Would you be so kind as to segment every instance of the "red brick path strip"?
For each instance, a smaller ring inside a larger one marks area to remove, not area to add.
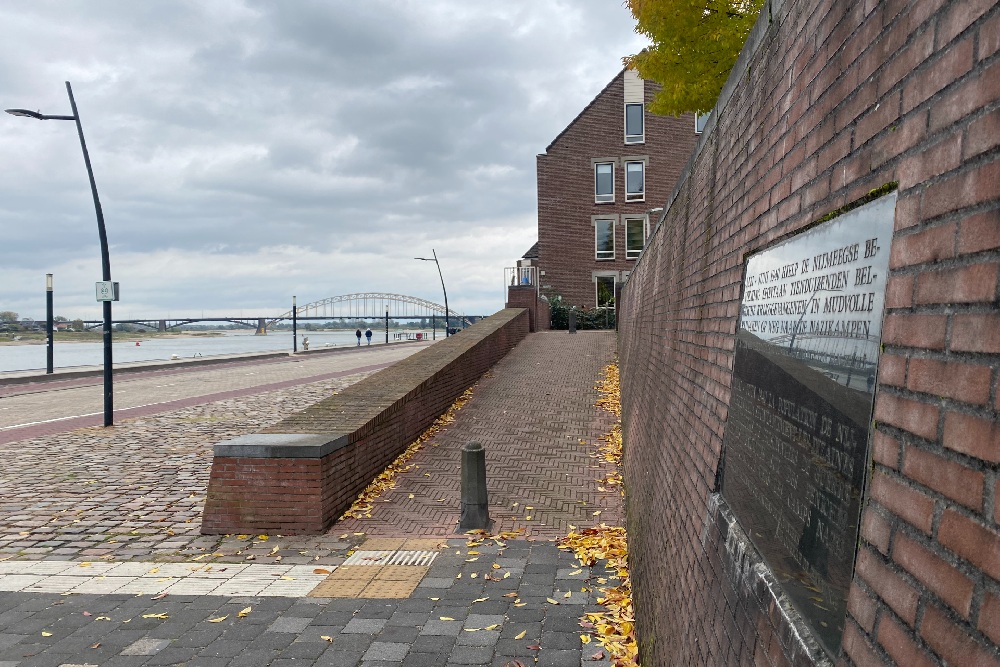
[[[582,528],[603,522],[614,526],[622,521],[622,498],[614,486],[600,492],[598,481],[615,468],[595,454],[600,437],[610,431],[614,416],[594,406],[599,396],[595,386],[603,368],[614,360],[616,341],[614,332],[541,332],[530,335],[479,382],[472,399],[457,415],[456,419],[411,460],[414,467],[399,476],[397,486],[375,502],[372,518],[340,520],[331,530],[332,534],[361,532],[382,536],[452,536],[459,517],[461,447],[472,440],[482,443],[487,451],[487,475],[491,518],[495,520],[494,532],[522,530],[528,539],[550,539],[566,535],[572,525]]]
[[[114,415],[116,421],[160,414],[177,409],[277,390],[295,386],[379,370],[396,362],[390,362],[358,367],[345,370],[316,375],[235,390],[208,394],[158,403],[115,410]],[[79,428],[103,425],[103,412],[86,415],[0,430],[0,445],[30,438],[68,432]],[[189,370],[206,370],[193,368]]]

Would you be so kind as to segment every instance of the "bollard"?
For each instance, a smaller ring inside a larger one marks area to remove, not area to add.
[[[491,526],[488,507],[488,496],[486,484],[485,449],[480,443],[472,442],[462,447],[460,518],[457,533],[473,530],[489,530]]]
[[[571,309],[568,313],[568,332],[572,334],[576,333],[576,311]]]

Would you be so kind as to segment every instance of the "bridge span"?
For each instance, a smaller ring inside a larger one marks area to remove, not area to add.
[[[428,319],[435,328],[440,321],[443,329],[446,312],[443,305],[413,296],[391,293],[364,292],[330,297],[295,307],[295,319],[306,321],[320,321],[386,318],[393,319]],[[145,327],[152,330],[163,331],[189,324],[217,322],[233,324],[254,329],[259,334],[266,334],[268,329],[283,321],[293,320],[292,309],[277,316],[181,317],[160,319],[148,318],[114,320],[112,324],[128,324]],[[451,327],[465,328],[481,316],[468,316],[451,310],[447,313]],[[95,320],[84,321],[85,329],[99,328],[103,322]]]

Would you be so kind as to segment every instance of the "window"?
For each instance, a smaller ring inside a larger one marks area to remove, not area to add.
[[[695,130],[696,134],[701,134],[704,130],[707,124],[710,117],[710,112],[707,114],[695,114]]]
[[[595,278],[596,296],[596,306],[599,308],[615,308],[615,276],[598,276]]]
[[[614,163],[595,163],[595,203],[614,202]]]
[[[626,249],[626,259],[634,259],[638,258],[644,246],[645,236],[645,221],[643,218],[625,219]]]
[[[595,256],[597,260],[613,260],[615,256],[614,220],[606,219],[599,219],[594,221],[595,231]]]
[[[643,201],[645,197],[644,182],[644,163],[637,161],[635,162],[626,162],[626,201]]]
[[[644,143],[644,129],[643,104],[625,104],[625,144]]]

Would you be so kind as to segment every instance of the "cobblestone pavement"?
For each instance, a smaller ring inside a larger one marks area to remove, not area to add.
[[[215,366],[152,366],[148,371],[119,374],[115,381],[115,402],[116,420],[162,412],[175,408],[244,394],[248,390],[265,391],[328,378],[361,367],[380,367],[406,357],[424,347],[426,343],[411,344],[295,356],[281,359],[262,359],[253,364],[238,360]],[[39,382],[0,386],[4,393],[0,394],[0,442],[70,430],[77,427],[103,424],[103,377],[63,379],[41,377]]]
[[[610,417],[594,407],[598,372],[614,355],[612,333],[552,333],[531,335],[478,384],[474,396],[451,425],[413,459],[415,467],[399,477],[399,486],[378,503],[372,519],[341,521],[327,535],[304,537],[265,535],[201,536],[198,531],[211,460],[212,443],[255,431],[366,375],[358,374],[225,399],[120,422],[114,428],[87,428],[0,445],[0,498],[0,667],[39,665],[416,665],[608,665],[601,651],[580,641],[580,614],[595,610],[596,587],[612,574],[581,566],[547,540],[578,526],[619,520],[620,496],[598,490],[599,481],[611,469],[595,455],[595,440],[610,428]],[[498,530],[523,530],[524,539],[473,544],[452,534],[458,503],[458,449],[472,438],[487,445],[492,510]],[[339,568],[351,554],[364,557],[371,545],[394,549],[375,535],[435,535],[436,557],[415,575],[363,588],[364,597],[317,597],[353,594],[346,585],[329,581],[348,572],[374,572],[382,561]]]
[[[501,549],[492,544],[469,549],[464,539],[451,539],[412,595],[404,599],[176,595],[0,593],[0,667],[76,665],[127,666],[152,665],[187,665],[191,667],[236,667],[312,665],[383,667],[443,667],[455,665],[540,665],[553,667],[608,666],[601,650],[581,643],[579,620],[584,611],[596,611],[596,578],[613,576],[599,568],[584,567],[550,543],[511,540]]]

